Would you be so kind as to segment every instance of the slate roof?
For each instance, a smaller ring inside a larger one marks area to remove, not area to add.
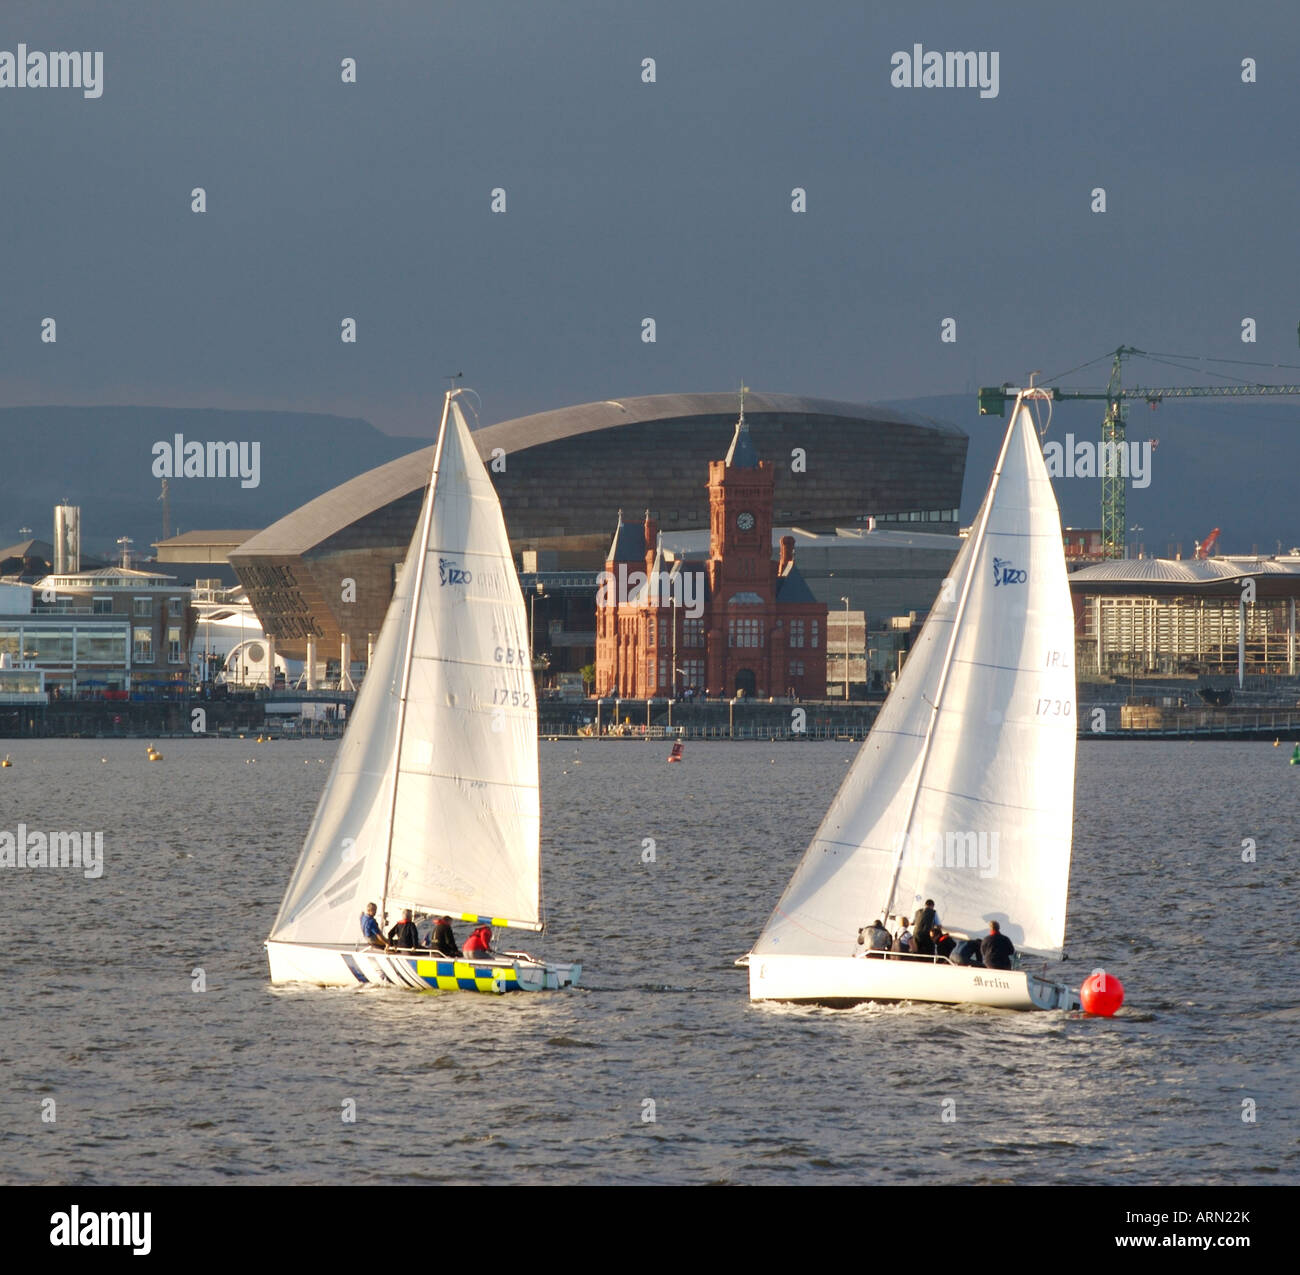
[[[619,519],[609,551],[606,556],[606,561],[621,562],[642,562],[645,554],[645,542],[643,525],[635,523],[624,523],[620,509]]]
[[[792,561],[787,567],[785,572],[780,578],[775,597],[777,604],[814,603],[818,600],[813,596],[797,565]]]
[[[738,420],[733,438],[724,462],[728,468],[755,469],[759,464],[759,457],[742,412]]]

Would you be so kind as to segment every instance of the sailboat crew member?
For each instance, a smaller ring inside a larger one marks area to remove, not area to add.
[[[866,956],[878,952],[886,952],[890,950],[891,944],[891,938],[888,931],[878,918],[869,926],[859,931],[858,943],[866,949],[856,954]]]
[[[487,925],[478,925],[464,943],[463,955],[467,956],[476,955],[491,955],[491,928]]]
[[[900,928],[894,940],[892,948],[892,952],[909,954],[914,951],[913,936],[909,929],[906,916],[900,915],[898,919]]]
[[[935,907],[934,900],[927,898],[923,907],[918,909],[913,920],[912,927],[914,938],[914,952],[925,955],[933,955],[934,949],[930,937],[932,928],[940,922]]]
[[[393,926],[388,933],[389,942],[400,948],[409,949],[415,949],[420,946],[417,928],[412,920],[412,913],[410,908],[405,908],[402,914],[402,920]]]
[[[445,956],[456,957],[462,955],[461,950],[457,944],[450,917],[445,915],[437,919],[431,940],[430,945],[433,950]]]
[[[1000,923],[996,920],[990,920],[990,932],[982,941],[980,946],[983,963],[986,968],[1008,970],[1012,968],[1011,958],[1015,953],[1015,948],[1011,940],[1000,932]]]
[[[953,951],[957,945],[956,941],[937,923],[931,930],[931,938],[935,955],[945,960],[950,960]]]
[[[370,902],[361,917],[361,928],[363,938],[373,946],[385,950],[389,947],[375,918],[377,907],[376,903]]]

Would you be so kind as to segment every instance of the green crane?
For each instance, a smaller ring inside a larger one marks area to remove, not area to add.
[[[1122,345],[1109,356],[1112,360],[1110,379],[1106,390],[1077,390],[1049,387],[1053,401],[1080,400],[1104,401],[1106,405],[1102,426],[1102,447],[1099,467],[1102,485],[1101,506],[1101,539],[1103,557],[1122,558],[1125,550],[1126,528],[1126,418],[1128,402],[1138,398],[1154,406],[1166,398],[1241,397],[1300,395],[1300,385],[1239,384],[1205,387],[1121,388],[1123,361],[1131,355],[1155,357],[1135,347]],[[978,391],[979,413],[1004,416],[1008,399],[1013,400],[1018,391],[1007,382],[999,387],[983,387]]]

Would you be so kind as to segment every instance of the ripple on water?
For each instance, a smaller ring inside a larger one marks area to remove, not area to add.
[[[11,931],[76,924],[78,960],[55,962],[42,942],[13,946],[2,996],[0,1178],[8,1182],[330,1181],[345,1160],[365,1182],[863,1182],[877,1180],[883,1154],[907,1182],[1225,1182],[1300,1178],[1300,1151],[1288,1134],[1300,1112],[1290,1068],[1300,980],[1289,912],[1297,877],[1287,858],[1293,788],[1266,744],[1097,744],[1080,750],[1067,976],[1103,966],[1125,982],[1129,1003],[1113,1021],[916,1006],[803,1007],[749,1004],[745,971],[732,965],[761,929],[855,752],[850,745],[698,745],[683,767],[665,767],[658,749],[611,743],[542,745],[547,955],[583,959],[583,989],[546,996],[411,995],[377,987],[331,990],[268,987],[262,947],[333,756],[318,743],[275,742],[246,767],[247,742],[169,740],[166,766],[145,766],[138,741],[21,741],[4,785],[10,824],[103,829],[104,875],[8,873]],[[1224,960],[1231,977],[1208,978],[1207,947],[1232,904],[1266,940],[1235,945]],[[449,1171],[387,1153],[395,1145],[456,1151]],[[1259,861],[1248,866],[1232,848],[1255,836]],[[41,1100],[54,1097],[59,1119],[41,1123]],[[641,861],[643,838],[655,837],[656,862]],[[1242,1121],[1245,1098],[1269,1118]],[[207,991],[192,990],[195,968],[205,970]]]

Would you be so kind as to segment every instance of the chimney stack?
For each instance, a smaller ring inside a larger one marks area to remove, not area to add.
[[[645,563],[645,570],[648,577],[652,569],[658,543],[658,526],[649,509],[646,509],[644,519]]]
[[[789,567],[793,565],[795,554],[795,541],[793,536],[788,535],[781,537],[780,546],[780,554],[778,568],[778,576],[783,578]]]

